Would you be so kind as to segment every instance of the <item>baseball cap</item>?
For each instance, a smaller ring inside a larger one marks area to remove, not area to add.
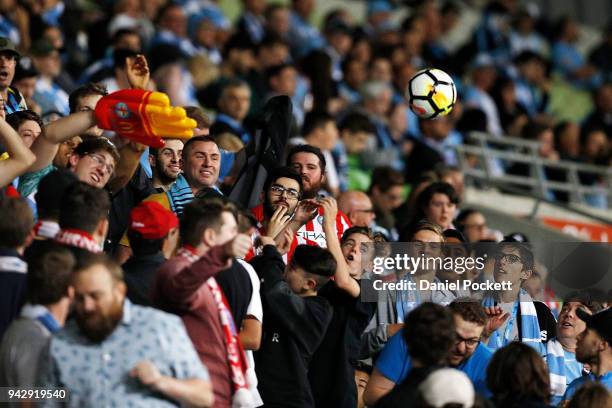
[[[612,344],[612,310],[610,308],[595,314],[591,315],[585,311],[581,309],[577,309],[576,312],[577,316],[586,323],[587,328],[595,330],[604,340],[611,344]]]
[[[0,52],[9,52],[13,54],[16,58],[18,58],[22,55],[16,50],[14,43],[7,38],[5,37],[0,37]]]
[[[464,408],[473,407],[475,400],[475,392],[472,383],[466,374],[456,369],[450,368],[444,368],[435,371],[429,375],[423,383],[419,386],[419,390],[426,403],[436,408],[440,408],[448,404],[459,405]]]
[[[129,229],[139,233],[145,239],[153,240],[165,238],[171,229],[178,227],[179,223],[177,215],[163,207],[161,204],[151,201],[146,201],[133,208],[130,214],[130,220]]]

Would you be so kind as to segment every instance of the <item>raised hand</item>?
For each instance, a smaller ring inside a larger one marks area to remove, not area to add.
[[[281,205],[276,209],[269,222],[267,228],[266,235],[272,238],[276,238],[285,228],[291,220],[291,216],[287,214],[287,208]]]
[[[290,228],[286,228],[276,239],[276,245],[279,252],[282,255],[286,254],[291,248],[292,243],[295,236],[293,230]]]
[[[338,213],[337,202],[333,197],[324,197],[319,200],[319,205],[323,208],[324,214],[324,222],[335,224],[336,220],[336,217]]]
[[[197,124],[195,120],[187,117],[184,109],[180,107],[171,107],[168,95],[158,92],[153,92],[136,89],[118,91],[103,97],[96,106],[95,113],[98,126],[103,129],[115,131],[118,135],[139,143],[160,149],[164,144],[162,136],[185,139],[193,138],[193,131]]]
[[[294,216],[294,220],[299,222],[301,226],[316,216],[317,210],[320,205],[315,199],[305,199],[301,200],[296,208]]]
[[[504,313],[500,306],[494,306],[492,307],[485,307],[485,312],[489,318],[487,323],[483,332],[483,336],[488,337],[495,331],[501,327],[507,321],[510,316],[510,313]]]
[[[144,55],[140,54],[134,57],[126,57],[126,72],[128,81],[132,89],[140,89],[145,90],[149,84],[150,78],[150,72],[147,61]]]
[[[245,234],[238,234],[234,239],[228,242],[224,245],[225,253],[228,258],[244,258],[248,252],[251,248],[252,244],[251,237]]]

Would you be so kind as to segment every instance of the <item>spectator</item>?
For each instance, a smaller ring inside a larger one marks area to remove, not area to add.
[[[369,81],[364,83],[360,91],[362,99],[362,105],[365,112],[369,117],[370,120],[375,127],[377,140],[377,145],[378,149],[386,149],[394,146],[393,140],[391,136],[390,132],[386,123],[386,113],[391,109],[392,95],[392,89],[390,84],[380,81]]]
[[[41,356],[38,383],[47,387],[64,386],[70,391],[70,407],[94,405],[102,402],[106,404],[146,403],[152,405],[172,400],[178,403],[208,406],[212,403],[213,397],[208,374],[200,362],[182,323],[178,318],[156,310],[131,304],[125,297],[126,290],[120,267],[104,256],[91,254],[80,261],[73,275],[73,282],[75,294],[75,319],[68,321],[64,330],[52,338],[49,347]],[[108,378],[99,370],[92,370],[90,361],[104,361],[113,362],[106,370],[111,370]],[[77,377],[68,373],[78,370],[81,374]]]
[[[524,51],[516,57],[514,61],[518,71],[518,75],[515,80],[516,90],[516,99],[527,112],[531,118],[541,116],[549,111],[550,95],[551,85],[550,80],[547,76],[547,67],[546,62],[541,55],[535,53],[530,51]]]
[[[275,34],[268,33],[261,41],[258,45],[257,59],[261,71],[265,72],[265,70],[273,66],[283,64],[290,61],[290,51],[287,42],[281,37]]]
[[[429,375],[425,381],[419,387],[419,395],[427,408],[436,407],[441,407],[457,405],[463,407],[476,407],[475,403],[477,400],[475,391],[473,385],[467,375],[457,370],[450,368],[445,368],[436,371]],[[444,392],[440,392],[443,388]]]
[[[138,54],[137,52],[130,49],[124,49],[118,48],[113,51],[113,69],[110,75],[99,82],[109,93],[115,92],[122,89],[126,89],[130,88],[129,80],[127,74],[127,62],[128,58],[135,58]]]
[[[463,233],[467,240],[467,242],[477,242],[490,239],[490,232],[488,228],[486,219],[480,211],[469,208],[464,208],[459,214],[456,219],[456,225],[458,230]]]
[[[46,244],[39,246],[37,252],[29,254],[28,260],[27,287],[27,302],[21,310],[19,318],[13,322],[4,335],[0,349],[0,382],[6,386],[19,387],[31,387],[36,385],[36,377],[38,369],[38,360],[42,352],[47,345],[52,335],[61,330],[67,320],[74,294],[74,290],[71,284],[72,274],[76,260],[69,250],[50,241]]]
[[[597,382],[606,387],[610,393],[612,389],[612,349],[610,345],[612,344],[612,309],[607,309],[592,315],[583,310],[579,309],[576,313],[579,319],[583,320],[586,324],[586,329],[578,335],[576,346],[576,360],[584,364],[588,364],[591,370],[588,375],[577,378],[568,385],[563,398],[564,401],[570,400],[582,385],[589,382]]]
[[[223,245],[216,246],[236,227],[236,221],[232,213],[217,201],[204,204],[198,201],[194,201],[185,207],[185,211],[180,219],[180,234],[182,246],[174,257],[167,261],[157,273],[152,290],[152,300],[155,305],[163,310],[179,315],[183,321],[201,360],[209,370],[214,393],[216,407],[231,407],[233,398],[239,402],[248,388],[243,368],[244,358],[242,354],[236,328],[231,324],[232,317],[221,290],[215,279],[210,279],[228,266],[228,261],[235,257],[243,257],[252,243],[247,235],[240,235]],[[239,367],[230,363],[233,361],[241,362]]]
[[[155,21],[159,29],[152,40],[151,47],[155,47],[161,45],[169,45],[177,48],[183,54],[190,57],[195,54],[195,48],[187,36],[187,18],[184,9],[177,3],[170,2],[159,9]]]
[[[496,136],[501,136],[503,132],[498,111],[493,99],[489,93],[495,83],[497,75],[493,60],[490,55],[480,54],[475,59],[471,69],[471,73],[472,85],[465,91],[464,101],[466,108],[476,108],[481,110],[486,114],[487,120],[487,131]]]
[[[23,258],[24,251],[31,241],[31,233],[34,223],[32,212],[24,199],[8,197],[0,197],[0,211],[3,215],[3,221],[0,225],[0,255],[3,261],[0,267],[0,284],[3,294],[0,298],[2,303],[0,318],[0,339],[11,322],[18,314],[24,302],[26,291],[27,265]]]
[[[341,67],[342,69],[342,80],[338,87],[339,96],[344,99],[349,104],[355,104],[360,102],[361,96],[359,90],[367,78],[366,64],[354,58],[346,58],[343,62]]]
[[[95,83],[88,83],[78,88],[69,95],[69,103],[70,113],[94,111],[97,104],[102,97],[108,95],[108,91],[103,85]],[[98,137],[102,136],[103,131],[95,125],[81,133],[80,136],[87,136]]]
[[[505,135],[516,137],[520,136],[523,126],[528,122],[528,113],[524,106],[517,99],[517,91],[515,83],[512,79],[502,77],[497,80],[492,91],[492,95],[499,113],[500,123]]]
[[[529,7],[519,11],[514,17],[513,29],[509,36],[511,52],[514,57],[524,51],[530,51],[542,55],[546,55],[548,51],[548,47],[544,39],[536,30],[536,23],[537,16],[531,12]]]
[[[451,185],[455,191],[457,195],[459,200],[459,204],[464,203],[465,189],[465,176],[461,169],[456,166],[438,165],[435,170],[436,173],[440,180],[447,183]]]
[[[81,254],[86,252],[101,253],[108,229],[108,214],[110,207],[110,201],[106,191],[91,186],[83,182],[78,182],[65,191],[61,201],[59,220],[60,231],[56,236],[54,240],[71,248],[78,260]]]
[[[415,398],[418,388],[426,379],[429,375],[443,365],[456,338],[456,330],[451,312],[445,307],[431,303],[424,303],[413,310],[406,317],[406,324],[402,332],[412,363],[413,368],[404,381],[379,400],[375,406],[380,408],[389,407],[394,407],[407,404]]]
[[[348,191],[341,194],[338,199],[338,207],[347,217],[352,226],[370,228],[374,222],[376,215],[371,199],[364,193],[359,191]]]
[[[250,141],[252,137],[249,131],[244,128],[244,120],[249,112],[250,104],[251,92],[247,83],[238,80],[234,80],[225,84],[218,102],[219,111],[210,130],[211,135],[215,136],[224,133],[229,133],[237,136],[246,144]]]
[[[612,405],[612,395],[606,387],[598,383],[595,382],[591,383],[587,383],[578,389],[576,393],[569,402],[567,406],[569,408],[604,408]]]
[[[583,127],[583,132],[592,128],[603,128],[607,135],[608,139],[612,139],[612,80],[602,85],[595,91],[594,99],[595,109],[585,120]]]
[[[311,200],[318,198],[322,186],[325,181],[325,176],[326,160],[319,148],[307,145],[299,145],[290,150],[287,157],[287,164],[291,167],[299,172],[302,177],[303,187],[303,200],[298,208],[298,212],[294,217],[290,225],[292,230],[297,232],[297,236],[298,244],[318,245],[324,248],[327,246],[325,236],[323,232],[323,209]],[[340,238],[344,232],[350,225],[346,215],[339,211],[336,218],[336,228],[337,234]],[[313,206],[317,208],[313,211]]]
[[[59,52],[55,49],[51,43],[44,39],[41,39],[34,43],[31,49],[32,60],[34,65],[40,74],[36,83],[33,99],[41,108],[43,114],[52,111],[57,111],[65,115],[69,114],[68,95],[55,81],[61,73],[62,67]]]
[[[547,403],[549,399],[550,385],[546,365],[534,349],[523,343],[511,342],[494,354],[487,370],[487,384],[493,395],[492,399],[496,407],[515,407],[544,408],[549,406]]]
[[[11,114],[6,117],[6,121],[19,135],[23,141],[26,147],[30,148],[34,142],[40,135],[42,131],[43,123],[39,115],[30,110],[23,110]]]
[[[452,124],[449,117],[445,116],[435,120],[419,119],[419,125],[423,138],[414,140],[414,144],[410,152],[405,158],[405,177],[408,182],[414,182],[423,172],[435,169],[436,165],[440,163],[452,164],[456,159],[453,154],[444,143],[452,129]]]
[[[30,150],[26,140],[20,135],[16,131],[12,125],[5,120],[1,115],[2,111],[0,109],[0,142],[6,150],[5,154],[0,155],[0,187],[4,187],[14,182],[15,179],[25,172],[34,162],[36,158]]]
[[[150,299],[151,288],[157,272],[161,266],[166,260],[171,258],[178,246],[178,219],[174,213],[165,209],[159,204],[155,202],[143,202],[131,210],[129,227],[127,234],[133,255],[123,266],[128,299],[135,304],[146,306],[152,306]]]
[[[149,149],[148,159],[152,169],[152,187],[159,193],[168,192],[176,181],[181,173],[181,169],[180,165],[182,152],[184,147],[184,142],[179,139],[165,139],[165,143],[163,147],[158,149],[154,148]]]
[[[261,395],[265,405],[291,407],[314,406],[314,400],[308,378],[309,362],[323,339],[332,316],[332,309],[328,301],[317,293],[335,273],[337,264],[331,253],[324,249],[314,246],[301,245],[296,248],[291,263],[286,267],[271,238],[265,237],[263,253],[251,261],[262,281],[261,290],[265,319],[263,325],[263,334],[261,347],[256,356],[256,367]]]
[[[576,351],[577,339],[586,328],[585,323],[577,315],[577,310],[581,309],[592,315],[601,310],[601,305],[588,299],[585,295],[575,294],[567,297],[563,303],[557,322],[557,336],[541,346],[540,354],[544,357],[550,374],[551,402],[555,406],[560,403],[569,384],[576,379],[582,376],[584,367],[581,363],[576,360]]]
[[[266,0],[243,0],[243,12],[236,24],[237,28],[237,32],[243,35],[248,35],[254,44],[259,44],[264,37],[265,31],[265,21],[264,14],[266,6]]]
[[[189,35],[196,49],[194,59],[202,58],[213,66],[218,66],[222,61],[220,46],[221,44],[220,39],[225,36],[222,29],[217,23],[214,16],[205,14],[198,14],[190,16],[188,25],[189,29]]]
[[[369,174],[363,167],[361,155],[373,142],[375,135],[375,130],[373,126],[366,115],[356,112],[347,114],[338,124],[341,143],[337,143],[332,153],[336,162],[340,180],[340,191],[353,190],[366,190],[369,186]]]
[[[453,223],[457,211],[458,198],[454,190],[450,184],[443,182],[436,182],[424,189],[417,197],[417,212],[414,221],[425,219],[437,225],[443,230],[454,228]]]
[[[290,18],[290,26],[288,34],[288,38],[292,49],[292,55],[297,59],[306,55],[311,51],[319,49],[323,47],[325,42],[319,31],[313,26],[309,22],[315,7],[315,1],[311,0],[292,0]]]
[[[17,89],[10,87],[14,78],[17,61],[21,56],[16,49],[14,44],[8,39],[4,37],[0,37],[0,95],[4,103],[4,109],[7,115],[17,111],[27,109],[26,101],[22,94]]]
[[[289,63],[279,64],[268,68],[265,73],[265,81],[268,92],[265,99],[268,100],[274,96],[283,95],[289,96],[292,100],[293,104],[293,113],[294,119],[298,126],[303,125],[305,115],[304,108],[296,99],[297,94],[296,93],[298,81],[298,75],[295,66]]]
[[[448,360],[449,365],[465,373],[473,384],[475,391],[489,397],[490,393],[486,384],[486,370],[493,353],[480,341],[482,333],[488,320],[482,306],[475,301],[468,298],[462,298],[452,302],[449,307],[453,314],[453,319],[456,331],[456,341],[451,348]],[[377,359],[375,369],[367,388],[365,396],[368,403],[374,404],[396,386],[404,381],[412,369],[412,363],[407,346],[402,334],[398,333],[391,338]]]
[[[557,124],[554,129],[554,143],[557,148],[561,160],[580,161],[580,128],[575,122],[564,121]]]
[[[273,3],[268,5],[265,12],[266,24],[266,31],[278,36],[287,41],[289,38],[289,32],[291,27],[290,18],[290,12],[286,5],[278,3]]]
[[[598,46],[592,51],[589,58],[589,62],[599,69],[602,73],[605,81],[612,81],[612,22],[610,22],[602,34],[602,40]]]
[[[35,196],[37,207],[37,222],[34,228],[34,239],[39,240],[54,239],[60,231],[59,220],[62,200],[66,192],[79,181],[74,174],[66,170],[58,170],[50,173],[42,178]]]
[[[35,91],[36,83],[40,74],[38,70],[33,65],[31,58],[21,58],[16,65],[13,81],[14,88],[20,92],[24,99],[27,106],[33,111],[40,115],[42,114],[41,108],[33,99]]]
[[[377,224],[386,229],[392,234],[392,238],[398,234],[394,231],[396,225],[396,221],[394,211],[399,208],[402,202],[404,179],[402,173],[390,167],[389,166],[375,168],[372,176],[372,180],[368,192],[374,205]]]

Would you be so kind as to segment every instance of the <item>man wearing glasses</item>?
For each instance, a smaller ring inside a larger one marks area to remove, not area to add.
[[[481,342],[481,337],[488,320],[483,307],[475,299],[465,298],[458,298],[448,306],[452,312],[456,333],[456,340],[451,348],[447,361],[448,365],[462,371],[470,378],[476,391],[484,396],[491,396],[486,384],[486,370],[493,352]],[[401,332],[397,332],[389,341],[377,359],[375,367],[366,389],[364,397],[366,404],[373,406],[385,395],[391,391],[396,385],[402,383],[412,368],[412,362],[404,339]]]
[[[260,224],[259,233],[279,241],[283,239],[284,231],[290,227],[289,224],[293,217],[300,201],[303,189],[302,177],[297,171],[289,167],[279,167],[270,172],[264,184],[263,190],[264,192],[263,203],[258,206],[251,209],[251,211]],[[285,260],[286,261],[291,260],[291,255],[297,245],[297,240],[293,239],[291,246]],[[255,254],[251,253],[247,255],[247,260]],[[291,231],[292,236],[296,231]]]

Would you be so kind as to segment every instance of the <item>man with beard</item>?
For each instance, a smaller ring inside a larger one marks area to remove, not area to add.
[[[133,305],[126,297],[126,289],[120,267],[104,255],[88,254],[77,265],[73,275],[75,318],[67,322],[65,328],[54,337],[41,357],[37,384],[47,387],[65,387],[70,394],[69,407],[100,406],[145,406],[168,407],[183,405],[210,406],[213,401],[212,389],[206,368],[202,365],[182,323],[179,318],[154,309]],[[55,403],[45,401],[42,405]]]
[[[264,236],[268,236],[276,240],[280,240],[283,235],[282,231],[287,228],[290,220],[298,206],[303,189],[302,178],[299,173],[289,167],[279,167],[270,172],[264,184],[263,190],[264,192],[263,203],[251,209],[252,213],[260,225],[259,233]],[[284,257],[286,262],[289,262],[294,251],[297,245],[297,240],[293,239],[289,252]],[[254,252],[251,251],[247,256],[247,260],[254,256]]]
[[[476,391],[485,396],[491,395],[486,385],[486,371],[490,360],[493,354],[480,340],[488,319],[483,307],[475,300],[467,298],[460,298],[452,302],[449,307],[452,312],[456,333],[456,340],[452,346],[447,360],[449,365],[462,371],[470,378]],[[391,338],[377,359],[375,367],[365,392],[364,399],[368,405],[375,405],[377,401],[387,394],[398,384],[403,382],[412,368],[412,364],[407,346],[402,334],[398,333]]]
[[[178,177],[181,171],[180,164],[181,156],[184,144],[180,139],[166,139],[164,147],[159,149],[149,148],[149,162],[153,171],[152,183],[154,188],[158,193],[167,192]]]
[[[586,323],[586,329],[578,335],[576,346],[576,360],[582,363],[590,365],[590,374],[578,378],[569,384],[563,398],[564,402],[569,401],[582,384],[592,381],[600,382],[612,393],[612,309],[608,309],[592,315],[581,309],[576,310],[577,316]]]
[[[288,165],[299,172],[302,177],[303,187],[302,200],[289,226],[293,231],[297,231],[297,244],[316,245],[326,249],[327,245],[323,225],[324,216],[322,207],[318,204],[319,192],[325,180],[325,168],[326,164],[324,156],[320,149],[309,145],[299,145],[290,150],[287,157]],[[350,227],[350,222],[344,213],[338,211],[335,226],[339,241],[345,230]]]
[[[551,404],[556,406],[560,403],[568,385],[574,380],[582,376],[583,372],[583,364],[576,360],[576,351],[577,337],[585,330],[586,324],[576,315],[579,308],[591,314],[598,312],[602,308],[600,304],[589,299],[587,294],[575,293],[566,297],[557,320],[556,337],[540,346],[540,353],[545,360],[550,373],[551,397]]]

